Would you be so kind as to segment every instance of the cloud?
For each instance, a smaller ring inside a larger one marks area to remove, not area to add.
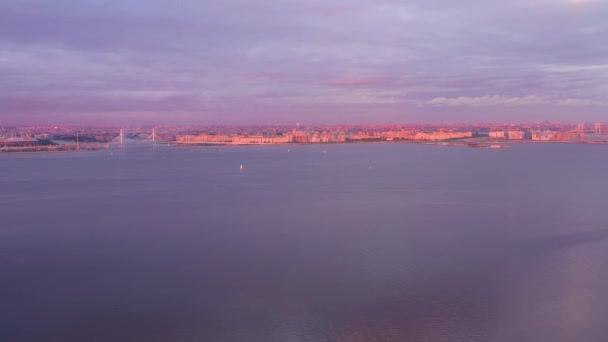
[[[562,3],[567,4],[565,5],[581,6],[589,5],[594,4],[600,3],[601,0],[562,0]]]
[[[341,86],[357,86],[370,85],[375,84],[380,82],[379,80],[371,78],[362,78],[360,79],[341,79],[331,82],[332,85]]]
[[[549,72],[555,72],[559,73],[564,72],[578,72],[591,71],[595,72],[602,71],[608,71],[608,64],[601,64],[597,65],[547,65],[541,66],[542,69]]]
[[[319,15],[320,16],[331,17],[349,14],[355,11],[355,9],[351,7],[318,7],[313,9],[313,12]]]
[[[170,0],[134,0],[126,2],[67,0],[0,0],[0,120],[7,123],[24,122],[31,111],[61,120],[65,111],[73,114],[118,110],[128,119],[146,120],[143,113],[157,112],[156,117],[192,119],[212,111],[216,120],[251,122],[268,113],[280,113],[276,120],[320,122],[329,121],[348,122],[350,111],[368,113],[369,122],[386,118],[403,120],[425,118],[425,110],[443,107],[458,114],[466,110],[470,118],[488,118],[477,108],[518,108],[523,113],[538,113],[525,107],[560,107],[566,115],[579,115],[577,106],[601,105],[608,98],[607,45],[603,43],[607,33],[608,2],[599,0],[584,6],[566,5],[567,0],[408,0],[335,0],[329,7],[324,0],[257,1],[243,0],[183,0],[178,7]]]
[[[542,105],[547,106],[577,106],[600,105],[605,105],[606,103],[584,99],[569,98],[565,99],[557,99],[545,98],[534,95],[519,97],[508,97],[495,95],[493,96],[471,97],[458,97],[452,98],[440,97],[432,99],[426,102],[427,105],[436,106],[459,107],[495,107],[528,106],[538,106]]]

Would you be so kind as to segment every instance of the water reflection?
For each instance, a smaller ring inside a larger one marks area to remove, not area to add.
[[[150,153],[126,150],[117,155],[101,154],[62,155],[54,158],[31,155],[0,166],[2,228],[0,232],[0,291],[4,294],[0,340],[17,341],[397,341],[602,341],[608,317],[606,287],[608,283],[607,214],[602,201],[607,189],[602,168],[597,162],[598,150],[565,145],[519,146],[495,155],[478,149],[453,149],[396,145],[338,145],[325,155],[311,147],[301,146],[286,154],[283,148],[179,149],[159,149]],[[531,162],[542,166],[542,172],[529,172]],[[585,170],[567,167],[572,163],[591,166]],[[240,173],[238,167],[246,159],[246,172]],[[555,158],[566,153],[572,160]]]

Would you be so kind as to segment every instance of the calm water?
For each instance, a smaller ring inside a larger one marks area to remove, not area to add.
[[[312,341],[606,341],[608,330],[608,146],[543,144],[515,146],[507,151],[396,144],[363,144],[359,145],[290,146],[242,147],[159,148],[137,147],[111,152],[0,155],[0,341]]]

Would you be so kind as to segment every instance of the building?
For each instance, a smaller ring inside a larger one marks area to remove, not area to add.
[[[493,131],[489,132],[489,137],[492,139],[506,139],[507,135],[506,135],[505,131]]]
[[[27,134],[21,133],[13,133],[6,136],[0,135],[0,147],[17,147],[34,146],[38,145],[38,140],[32,137]]]
[[[232,142],[232,138],[227,135],[219,135],[203,134],[198,135],[176,135],[176,143],[195,144],[203,144],[207,143],[212,144]]]
[[[511,140],[523,140],[525,137],[525,132],[521,131],[508,131],[508,139]]]
[[[424,133],[420,132],[414,136],[414,140],[422,140],[437,141],[457,139],[470,138],[473,136],[473,132],[440,132]]]
[[[562,132],[552,131],[546,130],[548,131],[536,131],[532,132],[532,141],[569,141],[573,140],[576,136],[576,132]]]

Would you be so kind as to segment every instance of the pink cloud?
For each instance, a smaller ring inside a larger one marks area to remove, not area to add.
[[[341,86],[358,86],[376,84],[380,82],[378,79],[370,78],[367,79],[365,78],[361,79],[341,79],[331,82],[332,85]]]
[[[353,11],[354,10],[353,8],[343,7],[319,7],[321,8],[316,8],[312,11],[317,14],[317,15],[331,17],[346,14]]]

